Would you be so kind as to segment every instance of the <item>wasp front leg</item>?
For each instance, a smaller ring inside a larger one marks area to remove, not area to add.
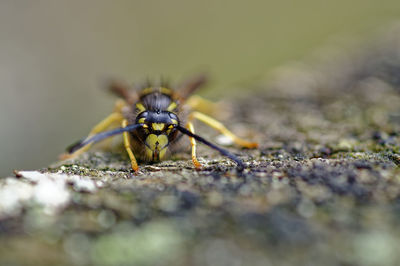
[[[192,159],[192,161],[196,169],[200,169],[202,166],[197,159],[196,152],[196,140],[194,138],[190,137],[191,149],[192,149],[191,153]],[[195,134],[193,124],[190,122],[189,121],[186,125],[187,129],[192,133]]]
[[[189,120],[196,119],[206,124],[215,129],[232,140],[233,142],[242,147],[247,148],[256,148],[258,147],[258,143],[252,142],[250,142],[239,137],[234,134],[230,131],[220,122],[211,117],[208,116],[202,113],[195,111],[190,114],[189,116]]]
[[[118,100],[115,104],[113,113],[112,113],[92,128],[92,129],[86,139],[88,139],[93,136],[106,130],[115,124],[119,125],[123,119],[122,111],[125,106],[126,106],[126,102],[123,100]],[[60,155],[60,159],[64,160],[74,158],[85,152],[91,148],[92,144],[91,142],[90,144],[89,144],[70,154],[69,153],[65,153]]]
[[[132,151],[131,146],[129,132],[123,132],[123,138],[124,146],[129,157],[131,162],[131,166],[133,170],[137,173],[139,169],[138,166],[136,159]],[[125,119],[123,119],[122,122],[122,128],[123,128],[127,127],[128,123],[129,122]]]
[[[119,112],[114,112],[111,114],[95,126],[93,127],[88,136],[86,139],[90,138],[90,137],[95,135],[106,130],[107,129],[112,125],[115,123],[120,123],[123,118],[122,114]],[[60,155],[60,159],[64,160],[74,158],[85,152],[91,148],[92,144],[93,143],[89,143],[89,144],[70,154],[66,153]]]

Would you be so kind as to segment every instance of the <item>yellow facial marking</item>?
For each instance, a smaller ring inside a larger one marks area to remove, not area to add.
[[[159,159],[162,160],[165,156],[167,149],[168,148],[165,148],[161,150],[159,154]]]
[[[178,123],[178,121],[174,119],[171,119],[172,124],[173,124],[177,125]]]
[[[168,144],[168,137],[164,134],[159,135],[151,134],[148,137],[147,135],[146,142],[147,146],[153,151],[159,151],[166,147]]]
[[[154,161],[163,160],[166,154],[167,148],[165,148],[158,152],[158,151],[153,152],[152,150],[147,147],[146,147],[145,151],[146,157],[149,159],[147,160]]]
[[[165,155],[167,149],[168,143],[168,139],[167,135],[163,134],[159,135],[151,134],[146,138],[146,148],[145,150],[147,158],[151,159],[152,160],[162,160]]]
[[[145,118],[141,118],[138,120],[138,124],[139,123],[141,124],[145,122]],[[147,125],[143,125],[143,127],[147,127]]]
[[[168,136],[170,134],[172,129],[174,128],[174,125],[169,125],[167,131],[166,132]]]
[[[146,156],[150,162],[151,160],[152,162],[153,155],[153,151],[149,148],[146,146],[145,151]]]
[[[167,107],[167,111],[168,111],[172,112],[177,106],[178,105],[174,102],[170,102],[172,103]]]
[[[139,111],[140,112],[142,112],[146,110],[146,109],[143,105],[142,103],[138,103],[137,102],[136,107]]]
[[[152,123],[152,126],[153,130],[157,130],[162,131],[164,129],[165,125],[164,123]]]

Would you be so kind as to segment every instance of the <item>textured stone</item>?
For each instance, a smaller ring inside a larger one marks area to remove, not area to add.
[[[392,38],[382,38],[378,45],[353,55],[344,55],[342,59],[335,58],[334,63],[320,63],[314,68],[282,71],[276,80],[243,100],[225,99],[232,105],[228,126],[241,135],[259,141],[261,148],[254,150],[242,150],[234,146],[227,147],[244,161],[247,167],[244,171],[238,171],[232,161],[201,145],[198,152],[203,169],[196,171],[187,153],[175,154],[173,159],[150,165],[140,163],[140,173],[133,175],[125,152],[90,151],[73,160],[56,163],[48,168],[37,171],[17,171],[16,177],[0,178],[0,265],[71,265],[370,265],[397,265],[400,260],[400,200],[400,123],[398,118],[400,113],[400,50]],[[201,126],[197,133],[221,144],[230,144],[211,130]]]

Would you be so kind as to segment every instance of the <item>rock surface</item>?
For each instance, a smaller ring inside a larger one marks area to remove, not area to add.
[[[320,64],[314,68],[286,68],[276,80],[259,92],[240,100],[231,100],[232,110],[229,126],[237,134],[260,141],[260,148],[255,150],[241,150],[233,146],[228,148],[243,159],[248,167],[242,172],[237,171],[234,163],[208,148],[200,147],[199,157],[204,166],[201,171],[195,171],[188,154],[178,154],[171,160],[151,165],[141,164],[140,173],[136,176],[131,173],[129,163],[124,153],[94,151],[84,154],[75,160],[57,163],[49,168],[36,171],[16,171],[16,176],[0,179],[0,265],[351,265],[400,265],[400,58],[399,41],[391,36],[400,36],[397,32],[355,55],[332,59],[330,63]],[[222,140],[212,131],[202,126],[197,132],[214,141]]]

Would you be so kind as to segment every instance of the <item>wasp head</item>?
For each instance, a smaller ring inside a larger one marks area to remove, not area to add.
[[[169,143],[173,140],[177,133],[176,128],[179,124],[179,120],[176,114],[172,112],[157,109],[155,110],[147,110],[142,112],[137,116],[136,121],[137,124],[143,124],[142,128],[138,132],[139,137],[145,145],[145,152],[146,157],[152,161],[158,161],[163,159],[167,150]]]

